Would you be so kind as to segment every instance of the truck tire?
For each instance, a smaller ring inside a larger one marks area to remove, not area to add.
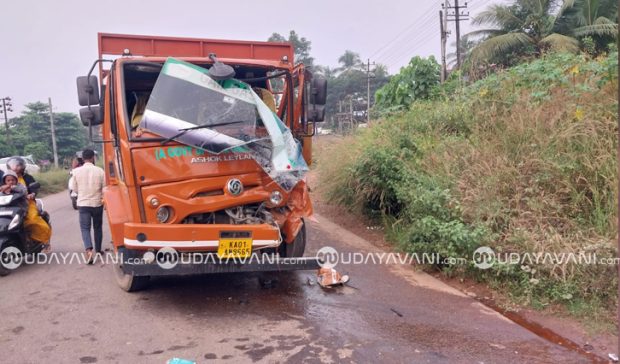
[[[290,258],[295,257],[295,258],[303,256],[305,250],[306,240],[306,234],[305,221],[304,221],[300,230],[292,243],[288,243],[284,242],[279,246],[279,252],[280,256]]]
[[[114,266],[115,277],[117,282],[120,287],[127,292],[134,292],[139,291],[145,289],[148,285],[150,278],[149,276],[135,276],[130,274],[126,274],[122,269],[120,263],[116,262]]]

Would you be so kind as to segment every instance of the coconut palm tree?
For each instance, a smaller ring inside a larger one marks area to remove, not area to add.
[[[346,50],[344,54],[339,57],[338,61],[342,66],[337,69],[340,71],[347,71],[353,69],[357,69],[362,67],[362,62],[360,57],[358,53],[348,50]]]
[[[565,34],[571,34],[577,38],[590,37],[601,42],[612,42],[618,35],[618,28],[617,19],[618,3],[614,0],[565,0],[556,23],[556,30]]]
[[[336,75],[336,68],[333,68],[329,66],[315,65],[313,69],[313,71],[324,76],[325,78],[330,79],[334,78]]]
[[[556,16],[553,14],[556,2],[552,0],[517,0],[511,5],[504,5],[494,4],[473,18],[473,24],[490,26],[487,28],[469,33],[469,37],[481,37],[485,39],[473,49],[471,55],[473,64],[483,61],[501,61],[502,56],[511,53],[518,57],[530,53],[537,56],[547,49],[575,52],[579,51],[579,41],[572,36],[555,32],[555,27]]]
[[[461,58],[461,64],[465,63],[466,59],[468,58],[471,53],[472,49],[479,43],[480,40],[472,39],[468,33],[460,38],[459,46],[460,50]],[[447,68],[451,69],[456,67],[457,63],[456,41],[450,43],[450,48],[455,50],[447,54],[446,57]]]

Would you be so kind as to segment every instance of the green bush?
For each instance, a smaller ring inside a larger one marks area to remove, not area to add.
[[[61,169],[53,169],[48,171],[36,174],[34,177],[41,185],[40,195],[43,196],[63,191],[63,190],[67,189],[68,181],[70,176],[67,170]]]
[[[480,246],[490,246],[497,252],[535,253],[595,253],[598,258],[616,257],[618,184],[617,163],[618,54],[614,49],[608,56],[591,59],[584,55],[556,54],[500,72],[463,88],[454,80],[442,85],[431,99],[385,97],[383,110],[392,110],[392,116],[332,147],[330,154],[340,158],[318,159],[319,173],[324,191],[335,202],[380,219],[385,223],[389,239],[405,251],[437,253],[445,257],[462,257],[471,261],[473,251]],[[483,272],[470,265],[458,270],[504,290],[517,301],[540,307],[559,302],[573,308],[580,307],[613,309],[617,304],[617,271],[614,265],[557,264],[540,262],[526,265],[498,264]],[[411,101],[404,111],[395,112],[406,100]]]
[[[440,79],[440,66],[432,55],[427,59],[416,56],[410,60],[409,64],[401,69],[400,73],[392,77],[388,83],[378,90],[375,95],[376,99],[376,107],[379,109],[393,110],[394,108],[405,109],[409,107],[413,101],[427,99],[436,94]]]

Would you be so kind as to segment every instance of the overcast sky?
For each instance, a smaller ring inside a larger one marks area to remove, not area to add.
[[[1,57],[0,62],[0,97],[11,96],[14,110],[8,117],[18,116],[28,102],[45,101],[51,96],[56,112],[78,112],[75,82],[76,75],[85,75],[97,55],[97,32],[247,40],[266,40],[274,31],[287,36],[291,29],[312,42],[311,53],[317,64],[336,66],[338,57],[348,49],[359,53],[363,60],[369,59],[388,65],[390,73],[395,73],[413,56],[435,55],[439,61],[440,46],[439,35],[439,14],[443,0],[397,0],[363,1],[342,0],[286,1],[281,0],[171,1],[102,0],[98,1],[57,0],[48,1],[19,0],[2,2],[0,26]],[[469,8],[473,15],[498,0],[469,0]],[[452,30],[448,43],[455,40],[454,23],[449,23]],[[463,33],[471,29],[468,22],[464,22]]]

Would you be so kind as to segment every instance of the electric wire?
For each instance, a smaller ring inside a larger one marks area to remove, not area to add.
[[[420,24],[419,23],[419,28],[424,30],[417,33],[411,37],[404,38],[399,42],[399,46],[395,48],[388,53],[385,53],[383,56],[375,58],[379,60],[387,63],[393,61],[394,57],[399,57],[403,53],[403,49],[405,48],[413,42],[417,42],[423,37],[428,36],[431,32],[435,32],[437,30],[430,28],[435,19],[430,17]]]
[[[422,16],[417,17],[415,20],[400,32],[388,42],[371,54],[370,58],[372,58],[377,55],[381,53],[385,48],[390,46],[407,32],[411,30],[412,27],[416,26],[420,18],[422,18],[429,14],[429,12],[433,10],[434,6],[431,1],[431,5],[422,12]]]
[[[424,30],[413,37],[407,40],[408,46],[404,45],[396,52],[395,52],[389,57],[385,59],[386,63],[393,65],[402,59],[406,55],[414,53],[414,50],[418,48],[423,45],[428,44],[429,40],[437,41],[437,31],[434,27],[426,26],[434,21],[431,19],[425,26]]]
[[[370,58],[381,59],[385,59],[391,56],[395,52],[399,51],[402,47],[401,45],[403,42],[408,43],[408,35],[413,31],[421,28],[420,20],[424,18],[426,22],[434,10],[436,5],[432,4],[427,8],[415,19],[413,23],[408,26],[380,48],[377,51],[373,52]]]

